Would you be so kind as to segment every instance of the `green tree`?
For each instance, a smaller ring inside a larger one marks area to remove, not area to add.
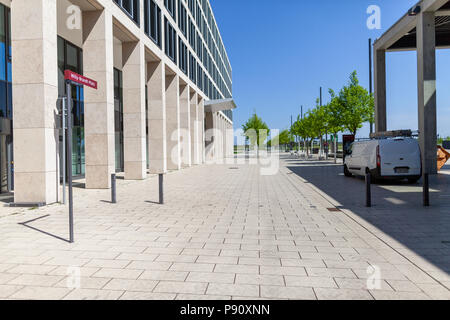
[[[257,146],[257,154],[259,157],[259,146],[263,145],[266,139],[269,135],[270,131],[266,123],[261,118],[257,116],[256,111],[247,121],[246,123],[242,125],[242,128],[247,141],[249,141],[251,146]]]
[[[355,71],[350,74],[348,85],[342,88],[338,96],[338,101],[341,106],[339,108],[342,113],[342,126],[347,130],[356,136],[357,130],[361,128],[364,122],[374,122],[374,100],[373,95],[369,94],[367,90],[360,85],[357,76],[357,72]]]
[[[343,126],[344,120],[343,121],[344,113],[344,109],[343,104],[340,103],[339,98],[332,89],[329,89],[329,92],[331,99],[330,103],[326,106],[328,120],[329,132],[334,135],[334,162],[337,163],[337,137],[338,133],[344,130],[344,124]]]
[[[272,146],[277,139],[278,139],[278,145],[282,146],[283,145],[288,145],[292,139],[291,140],[291,135],[289,129],[288,131],[287,129],[280,132],[279,135],[272,139],[267,143],[269,147],[273,147]]]

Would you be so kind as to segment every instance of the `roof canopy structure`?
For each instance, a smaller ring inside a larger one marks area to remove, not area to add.
[[[436,49],[450,48],[450,0],[422,0],[413,7],[396,23],[379,38],[374,44],[374,55],[373,60],[374,72],[375,125],[377,133],[387,131],[387,83],[386,52],[395,51],[409,51],[413,50],[417,52],[417,83],[418,105],[418,121],[419,141],[422,157],[422,173],[427,174],[437,174],[437,155],[436,151],[437,139],[437,127],[436,60]]]
[[[205,102],[205,112],[210,112],[212,113],[220,111],[236,109],[237,107],[233,99],[222,99],[218,100],[210,100]]]
[[[450,0],[422,0],[407,13],[395,24],[375,42],[374,47],[375,50],[383,49],[387,51],[407,51],[416,50],[417,37],[417,33],[416,24],[417,26],[418,13],[428,11],[435,11],[436,49],[450,48]]]

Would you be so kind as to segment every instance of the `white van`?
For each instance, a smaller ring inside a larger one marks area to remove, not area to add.
[[[411,183],[417,182],[421,177],[422,172],[420,148],[417,140],[410,137],[400,137],[396,138],[377,139],[364,141],[358,141],[353,143],[346,152],[344,164],[344,176],[351,177],[352,175],[363,176],[367,173],[371,173],[371,178],[376,179],[392,179],[399,180],[406,179]]]

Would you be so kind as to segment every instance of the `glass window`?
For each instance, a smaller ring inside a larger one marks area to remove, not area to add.
[[[120,7],[129,15],[132,20],[139,24],[139,0],[114,0],[115,3]]]
[[[161,10],[154,0],[144,0],[144,11],[145,29],[145,33],[161,48]]]

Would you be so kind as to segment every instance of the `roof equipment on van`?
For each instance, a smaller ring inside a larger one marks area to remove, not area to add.
[[[445,149],[440,146],[438,146],[438,152],[437,150],[438,156],[438,164],[437,166],[439,171],[443,168],[446,163],[450,158],[450,153],[448,153]]]
[[[409,129],[405,130],[396,130],[390,131],[378,132],[370,134],[370,138],[373,139],[396,138],[394,137],[411,137],[413,136],[413,132]]]

